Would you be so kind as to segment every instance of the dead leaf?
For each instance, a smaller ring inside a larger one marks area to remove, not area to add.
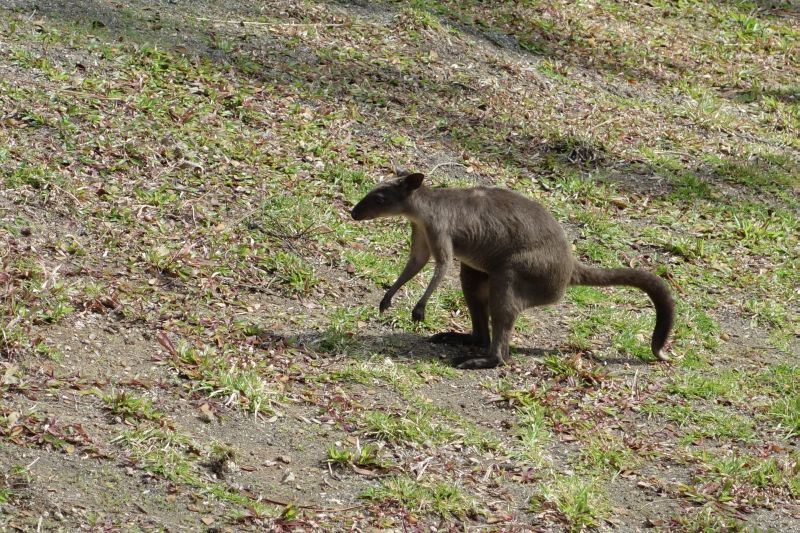
[[[205,403],[200,406],[201,413],[200,418],[204,422],[209,423],[213,422],[216,418],[211,408],[208,403]]]
[[[376,477],[380,476],[380,474],[374,471],[368,469],[362,468],[354,464],[352,466],[351,464],[353,471],[354,471],[359,474],[369,477]]]
[[[3,376],[2,383],[6,385],[13,385],[19,383],[19,379],[13,376],[18,371],[18,366],[14,364],[7,364],[6,370]]]
[[[177,356],[178,352],[165,332],[161,331],[156,336],[159,343],[166,349],[168,353],[173,356]]]

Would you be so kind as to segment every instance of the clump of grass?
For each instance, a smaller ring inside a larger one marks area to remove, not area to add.
[[[447,424],[436,420],[435,414],[431,409],[423,409],[402,414],[396,413],[388,413],[381,411],[368,411],[363,416],[366,433],[370,436],[392,442],[426,444],[430,445],[441,444],[453,440],[455,433]]]
[[[690,509],[688,513],[682,513],[674,518],[675,523],[679,526],[681,530],[691,533],[701,533],[723,531],[738,532],[746,530],[745,525],[734,517],[719,508],[720,507],[712,502],[704,505],[697,509]]]
[[[155,409],[151,400],[142,397],[138,397],[126,391],[112,392],[102,397],[107,409],[113,415],[123,420],[131,422],[136,422],[148,420],[153,421],[159,420],[163,417],[163,413]]]
[[[740,484],[745,483],[761,488],[786,488],[792,491],[793,484],[797,483],[800,472],[797,472],[796,457],[791,456],[773,457],[764,458],[741,452],[732,452],[721,456],[709,451],[704,451],[697,454],[697,458],[703,463],[710,472],[707,476],[715,480],[732,480]]]
[[[602,381],[605,373],[600,366],[594,365],[589,361],[578,356],[570,357],[565,357],[555,354],[548,354],[542,361],[545,367],[553,373],[558,378],[573,382],[577,385],[582,386],[591,386],[596,385]]]
[[[467,421],[463,421],[461,426],[464,426],[463,437],[463,444],[466,446],[474,446],[480,450],[496,450],[500,448],[502,440],[492,432],[481,429]]]
[[[570,531],[576,532],[597,526],[600,519],[608,514],[609,508],[607,497],[598,480],[590,478],[583,478],[576,476],[567,476],[559,474],[553,474],[551,479],[540,485],[538,495],[533,497],[530,502],[530,510],[535,513],[549,507],[557,510],[568,524]]]
[[[689,371],[675,376],[667,386],[667,392],[678,394],[686,398],[696,398],[709,399],[716,398],[735,399],[738,395],[743,375],[735,370],[726,370],[710,375],[703,373]]]
[[[623,471],[634,469],[640,462],[633,451],[627,446],[621,438],[608,433],[599,433],[591,435],[589,441],[582,445],[580,453],[580,464],[590,473],[598,475],[603,474],[615,475]]]
[[[194,387],[212,397],[224,397],[227,402],[239,405],[256,416],[262,413],[275,414],[274,406],[280,397],[280,392],[264,379],[258,370],[240,368],[239,363],[219,354],[214,348],[197,349],[187,343],[180,343],[171,361],[173,366],[195,382]]]
[[[517,409],[518,425],[514,432],[516,438],[514,447],[510,451],[511,456],[532,465],[539,466],[546,461],[545,453],[551,438],[546,408],[533,400],[529,400]]]
[[[515,410],[518,422],[514,429],[515,444],[510,451],[510,456],[536,466],[544,464],[547,459],[545,453],[551,439],[550,426],[550,414],[547,409],[539,400],[535,391],[515,389],[506,380],[501,380],[494,388],[500,397],[506,399]]]
[[[165,427],[143,426],[126,431],[112,441],[128,447],[134,460],[140,461],[144,469],[164,477],[170,481],[192,485],[200,485],[199,475],[195,470],[195,464],[202,452],[202,448],[184,435]]]
[[[29,487],[33,482],[34,478],[28,466],[20,464],[14,464],[9,467],[7,471],[0,472],[2,479],[0,479],[0,504],[8,503],[14,496],[19,497],[20,493]]]
[[[395,22],[398,28],[407,33],[414,38],[419,38],[418,31],[427,30],[437,30],[441,28],[441,24],[435,14],[423,8],[413,7],[409,7],[403,9],[396,17]]]
[[[777,430],[785,434],[785,438],[792,438],[800,436],[800,393],[796,393],[792,395],[775,401],[770,410],[771,416],[779,422]]]
[[[403,476],[398,476],[382,481],[377,487],[370,487],[361,493],[361,497],[372,501],[393,502],[414,513],[435,513],[445,518],[462,517],[476,508],[475,502],[464,491],[459,485],[443,481],[435,482],[422,482]]]
[[[302,257],[295,253],[278,250],[276,253],[266,258],[264,266],[272,275],[275,279],[288,288],[291,292],[299,294],[307,294],[321,282],[312,264]]]
[[[327,450],[327,462],[332,465],[341,466],[345,466],[354,465],[359,467],[384,469],[392,464],[379,458],[381,448],[377,445],[372,443],[363,444],[357,443],[354,450],[344,447],[337,443],[329,446]]]
[[[373,354],[369,359],[349,364],[342,368],[320,376],[320,379],[337,381],[348,380],[367,385],[374,385],[381,382],[404,394],[409,394],[413,390],[431,380],[438,378],[453,378],[457,374],[454,369],[437,360],[427,361],[420,361],[412,363],[398,362],[388,357]]]
[[[752,419],[735,413],[722,407],[698,408],[688,404],[664,405],[651,402],[646,402],[642,407],[643,412],[650,414],[658,414],[684,428],[684,433],[681,439],[683,443],[692,443],[707,439],[715,439],[746,442],[750,442],[753,438],[755,433]]]
[[[320,350],[335,353],[347,353],[357,342],[356,335],[358,331],[360,322],[365,321],[376,313],[374,306],[364,305],[357,306],[336,307],[327,314],[328,325],[317,343]],[[366,365],[362,370],[367,371],[371,365]]]

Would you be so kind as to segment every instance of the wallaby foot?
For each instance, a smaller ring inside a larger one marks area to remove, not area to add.
[[[433,335],[429,338],[429,342],[437,344],[443,344],[463,346],[476,346],[485,348],[489,346],[488,339],[483,340],[470,333],[446,332]]]
[[[460,356],[452,359],[453,366],[460,369],[487,369],[506,365],[505,361],[494,357],[480,356],[476,357],[466,356]]]
[[[657,351],[655,355],[656,355],[659,360],[663,362],[672,362],[672,358],[666,353],[666,349],[662,349]]]
[[[381,315],[383,313],[391,306],[393,294],[391,292],[387,292],[380,302],[379,307],[379,311]]]

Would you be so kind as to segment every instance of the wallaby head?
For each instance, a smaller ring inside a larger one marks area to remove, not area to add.
[[[424,177],[422,173],[411,173],[380,184],[368,193],[351,211],[351,215],[354,220],[367,220],[382,217],[401,215],[407,212],[407,200],[422,184]]]

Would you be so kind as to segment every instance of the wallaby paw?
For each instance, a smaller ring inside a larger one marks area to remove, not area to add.
[[[665,362],[671,362],[672,358],[667,354],[666,350],[662,349],[655,353],[656,356],[660,361]]]
[[[454,367],[461,369],[485,369],[494,368],[498,366],[503,366],[505,363],[500,359],[492,357],[481,357],[463,358],[464,357],[454,360]]]
[[[381,314],[387,309],[391,306],[392,300],[392,299],[393,298],[384,296],[384,297],[380,302],[379,307],[379,311]]]
[[[412,311],[412,320],[416,322],[423,321],[425,318],[425,308],[423,307],[415,307]]]

